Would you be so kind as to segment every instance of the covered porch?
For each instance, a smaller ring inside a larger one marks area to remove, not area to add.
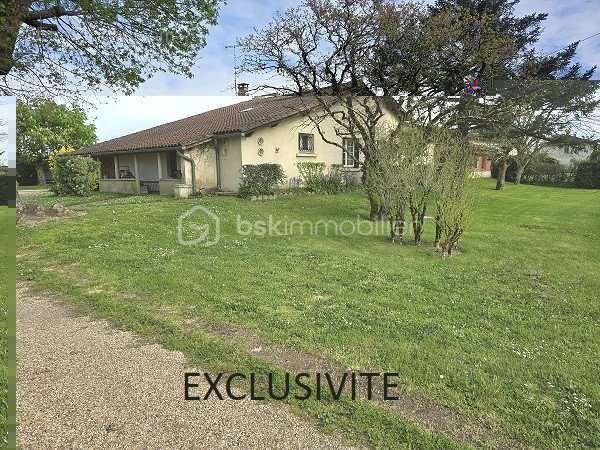
[[[96,158],[100,163],[99,184],[99,191],[106,192],[137,194],[151,194],[174,195],[176,185],[185,184],[185,166],[182,162],[180,157],[174,149],[154,151],[110,154],[100,156]]]

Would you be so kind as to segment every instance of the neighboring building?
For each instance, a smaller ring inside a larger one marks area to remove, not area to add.
[[[272,96],[259,97],[100,143],[77,151],[76,154],[91,156],[101,162],[100,191],[133,193],[148,192],[173,193],[175,186],[183,184],[191,186],[194,191],[216,191],[237,192],[239,188],[241,168],[247,164],[276,163],[282,166],[290,183],[299,177],[297,163],[303,161],[325,162],[327,166],[342,165],[345,170],[356,176],[360,175],[358,160],[359,156],[353,145],[353,140],[339,135],[332,118],[326,118],[319,126],[328,140],[335,140],[344,145],[344,150],[325,142],[316,128],[307,117],[307,113],[320,107],[318,100],[310,97]],[[385,121],[397,123],[397,117],[386,109]]]
[[[474,165],[474,175],[478,177],[485,178],[491,178],[492,174],[491,169],[492,171],[492,160],[485,156],[477,156]]]
[[[546,147],[547,155],[557,160],[560,164],[568,166],[574,162],[583,160],[588,159],[592,152],[591,146],[585,149],[577,152],[570,151],[563,146],[549,145]]]

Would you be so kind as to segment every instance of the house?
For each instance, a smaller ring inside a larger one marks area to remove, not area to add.
[[[91,156],[101,162],[99,185],[101,191],[131,193],[157,192],[169,195],[184,185],[194,192],[213,191],[237,192],[239,188],[241,169],[245,164],[276,163],[282,165],[289,182],[299,177],[297,162],[307,161],[323,162],[328,166],[339,165],[352,174],[359,176],[358,152],[351,138],[342,136],[331,117],[325,118],[319,127],[328,141],[336,139],[345,149],[325,142],[315,126],[306,115],[320,107],[318,99],[311,97],[283,96],[265,96],[255,98],[141,131],[78,150],[75,154]],[[385,121],[398,121],[390,109],[385,109]]]

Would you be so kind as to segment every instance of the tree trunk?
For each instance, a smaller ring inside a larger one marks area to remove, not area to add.
[[[385,214],[382,206],[379,202],[377,198],[367,189],[367,193],[370,206],[369,217],[370,221],[375,221],[382,220]]]
[[[45,185],[46,183],[46,179],[44,163],[41,161],[36,161],[35,166],[37,176],[38,184]]]
[[[370,188],[367,174],[369,161],[365,160],[363,164],[362,183],[366,190],[370,206],[369,219],[373,221],[381,220],[385,217],[385,212],[378,198],[374,194]]]
[[[507,160],[502,160],[500,166],[498,170],[496,188],[496,190],[503,190],[505,185],[506,174],[508,166]]]
[[[524,171],[525,170],[525,166],[524,166],[517,164],[517,168],[515,177],[514,184],[520,185],[519,184],[521,183],[521,179]]]
[[[7,0],[0,11],[0,76],[5,76],[11,71],[15,64],[13,56],[18,35],[22,22],[23,17],[27,12],[31,2],[22,0]]]
[[[396,230],[396,234],[399,238],[400,243],[404,242],[403,241],[404,233],[405,222],[404,224],[404,213],[402,213],[394,219]]]
[[[441,227],[438,222],[440,218],[436,217],[435,234],[434,242],[433,245],[435,249],[439,249],[440,247],[441,231]]]
[[[421,215],[417,213],[413,218],[413,227],[414,241],[415,245],[420,245],[422,239],[423,229],[423,221],[420,216]]]

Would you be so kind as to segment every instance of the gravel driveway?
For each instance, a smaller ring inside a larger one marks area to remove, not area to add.
[[[254,401],[213,400],[188,402],[183,400],[183,374],[188,366],[182,354],[140,342],[133,334],[113,329],[107,322],[94,320],[76,314],[69,308],[47,296],[33,295],[26,285],[18,285],[17,290],[17,402],[18,414],[17,443],[20,448],[316,448],[345,448],[338,437],[323,435],[315,427],[292,414],[286,407]]]

